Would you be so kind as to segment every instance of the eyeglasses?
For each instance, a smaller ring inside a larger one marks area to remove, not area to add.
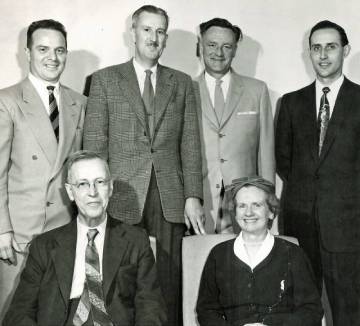
[[[96,189],[97,190],[104,187],[109,183],[111,179],[102,179],[100,178],[95,180],[92,182],[87,181],[89,180],[82,180],[76,183],[66,183],[73,186],[77,188],[78,190],[83,192],[88,191],[90,190],[90,186],[93,185]]]

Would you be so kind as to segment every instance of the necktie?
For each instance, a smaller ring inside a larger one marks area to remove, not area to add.
[[[148,69],[149,70],[145,70],[146,75],[145,79],[143,95],[143,101],[146,109],[148,126],[149,126],[150,135],[152,136],[153,134],[154,122],[154,90],[151,81],[151,77],[152,71]]]
[[[321,152],[324,142],[329,122],[330,116],[330,108],[329,103],[327,97],[327,93],[331,92],[329,91],[331,90],[327,87],[322,88],[323,94],[320,101],[320,107],[318,117],[319,139],[319,157],[321,153]]]
[[[74,326],[81,326],[87,321],[90,312],[94,326],[111,326],[113,325],[106,311],[104,300],[100,270],[99,256],[94,242],[95,238],[98,233],[98,229],[89,229],[88,234],[87,232],[88,242],[85,254],[85,267],[86,279],[83,292],[73,319]]]
[[[57,104],[56,99],[54,95],[54,86],[47,86],[47,88],[49,95],[49,103],[50,115],[50,119],[56,138],[58,142],[59,140],[59,113]]]
[[[221,122],[222,117],[225,105],[225,101],[223,91],[221,85],[223,81],[219,79],[216,79],[215,91],[214,98],[214,106],[216,115],[219,123]]]

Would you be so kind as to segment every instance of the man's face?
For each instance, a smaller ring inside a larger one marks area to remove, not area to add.
[[[263,190],[258,188],[254,186],[248,186],[240,189],[237,193],[235,198],[236,202],[236,214],[235,218],[244,233],[247,233],[255,235],[260,235],[266,232],[268,224],[268,220],[274,218],[273,214],[270,210],[266,202],[267,194]]]
[[[69,174],[68,183],[66,183],[66,189],[70,199],[75,202],[78,208],[79,216],[80,220],[85,224],[89,226],[95,226],[101,223],[105,218],[107,205],[112,194],[113,184],[102,160],[95,158],[96,159],[84,160],[76,162],[72,165]]]
[[[65,39],[61,32],[50,29],[37,29],[32,35],[32,44],[30,49],[26,48],[27,57],[30,64],[30,72],[36,77],[45,81],[52,82],[57,82],[59,79],[65,67],[67,52]]]
[[[236,53],[237,46],[234,33],[230,29],[214,26],[208,29],[203,35],[200,44],[200,48],[203,58],[206,70],[209,74],[215,78],[220,78],[228,72],[231,66],[232,61]]]
[[[310,57],[318,79],[325,84],[330,84],[341,76],[344,58],[348,55],[350,49],[350,45],[342,46],[339,32],[337,30],[330,28],[326,28],[315,31],[312,35],[310,41]]]
[[[132,34],[133,40],[135,44],[135,56],[139,63],[146,67],[151,67],[155,65],[160,57],[166,45],[167,36],[166,31],[166,20],[164,16],[157,14],[146,12],[142,12],[139,16],[135,26],[132,27]]]

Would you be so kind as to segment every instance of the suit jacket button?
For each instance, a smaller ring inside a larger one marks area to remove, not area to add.
[[[222,158],[220,160],[221,163],[224,163],[226,160]]]
[[[32,159],[35,160],[39,159],[38,158],[36,155],[32,155]]]
[[[218,134],[219,138],[221,138],[225,136],[225,135],[221,133]]]
[[[216,184],[216,188],[220,188],[220,184]]]
[[[48,201],[46,203],[47,208],[48,207],[52,204],[52,203]]]
[[[152,147],[151,149],[151,153],[155,153],[155,151]]]

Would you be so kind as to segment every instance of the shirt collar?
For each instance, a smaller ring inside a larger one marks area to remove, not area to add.
[[[103,222],[102,222],[98,225],[95,227],[90,227],[80,222],[80,220],[78,216],[77,219],[77,224],[78,234],[84,234],[86,235],[89,229],[97,229],[100,235],[105,235],[107,220],[108,218],[106,214],[106,216]]]
[[[340,88],[343,83],[344,79],[344,75],[342,74],[339,78],[329,85],[324,85],[320,80],[316,79],[315,85],[316,83],[316,90],[317,94],[322,94],[323,91],[321,90],[325,87],[329,87],[332,94],[336,94],[338,93]]]
[[[43,89],[45,90],[47,86],[53,86],[55,87],[55,91],[59,91],[60,83],[58,80],[56,83],[45,81],[41,79],[36,77],[31,73],[29,73],[28,77],[31,82],[35,87],[37,89]]]
[[[205,70],[205,79],[207,83],[210,83],[215,84],[217,79],[212,76]],[[223,83],[228,83],[230,82],[231,74],[231,69],[229,69],[229,71],[223,76],[219,79],[223,81]]]
[[[133,59],[133,65],[137,76],[139,76],[146,75],[145,70],[151,70],[152,72],[152,76],[156,76],[158,65],[158,64],[150,68],[145,68],[138,63],[134,57]]]

